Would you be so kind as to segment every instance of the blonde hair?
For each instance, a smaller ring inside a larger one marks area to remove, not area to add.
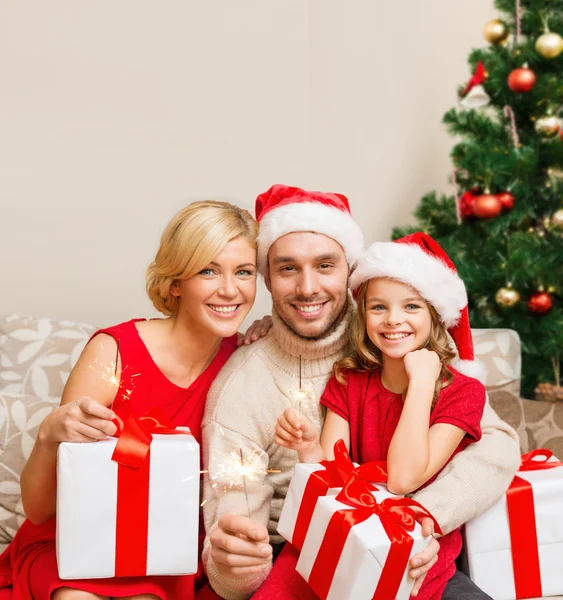
[[[334,365],[333,371],[336,378],[340,383],[344,384],[346,380],[346,370],[354,370],[366,372],[381,369],[383,365],[383,358],[380,349],[376,347],[367,334],[366,319],[366,296],[369,280],[362,283],[358,289],[357,298],[357,311],[352,323],[352,337],[353,351],[351,355],[340,360]],[[434,396],[435,402],[440,391],[452,382],[453,376],[450,370],[445,367],[457,356],[451,349],[446,329],[441,321],[437,312],[431,304],[427,302],[431,317],[431,328],[428,342],[424,347],[437,353],[442,364],[440,376],[437,381]]]
[[[252,247],[256,248],[256,240],[259,226],[249,212],[229,203],[216,201],[199,201],[192,203],[180,211],[167,225],[161,237],[159,249],[154,260],[147,269],[146,278],[146,287],[147,293],[156,309],[167,316],[175,315],[178,310],[179,299],[170,293],[171,286],[175,280],[190,278],[206,267],[223,249],[230,241],[240,236],[248,240]]]

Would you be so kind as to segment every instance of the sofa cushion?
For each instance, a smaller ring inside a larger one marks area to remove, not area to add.
[[[21,502],[20,479],[20,473],[31,452],[37,433],[38,427],[46,416],[52,412],[56,406],[48,400],[44,400],[33,396],[0,392],[0,544],[4,544],[10,541],[18,528],[25,518]]]
[[[489,402],[491,406],[503,421],[509,424],[517,433],[519,437],[521,453],[526,453],[531,449],[526,426],[526,421],[522,401],[519,397],[508,391],[504,390],[488,391]]]
[[[489,391],[489,400],[492,407],[500,417],[516,430],[519,436],[522,453],[541,448],[545,448],[552,451],[559,459],[563,461],[563,403],[555,402],[533,401],[519,398],[504,390],[498,391]]]
[[[0,390],[12,394],[28,394],[58,404],[68,376],[89,338],[95,330],[95,326],[67,321],[57,321],[46,318],[23,318],[16,315],[0,318]]]
[[[520,392],[521,362],[521,346],[520,339],[516,331],[508,329],[472,329],[474,343],[475,357],[484,364],[486,371],[485,385],[489,391],[497,391],[501,390],[509,392],[519,398]]]
[[[545,448],[552,451],[557,458],[563,461],[563,402],[547,402],[527,400],[521,400],[524,413],[529,443],[529,449]]]

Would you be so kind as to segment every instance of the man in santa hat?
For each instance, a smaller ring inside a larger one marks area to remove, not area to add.
[[[275,185],[256,200],[256,217],[260,225],[258,244],[258,267],[273,298],[272,331],[264,338],[237,351],[222,369],[209,394],[203,424],[203,455],[210,472],[204,488],[204,516],[206,531],[203,559],[211,585],[220,596],[229,600],[242,600],[250,597],[264,582],[284,541],[277,531],[277,524],[297,457],[296,452],[274,444],[276,419],[289,406],[296,407],[320,428],[324,417],[319,399],[331,374],[333,363],[349,352],[349,328],[353,305],[348,289],[349,276],[363,248],[363,237],[359,227],[352,217],[347,199],[339,194],[313,192],[282,185]],[[506,490],[520,463],[519,443],[515,432],[487,405],[481,422],[482,439],[455,457],[433,483],[413,496],[436,517],[445,534],[488,509]],[[410,574],[419,588],[426,573],[435,563],[438,545],[434,540],[425,551],[412,558]],[[489,598],[459,573],[449,583],[443,599]],[[242,485],[233,485],[233,475],[220,465],[231,456],[240,456],[253,467]],[[287,584],[293,598],[307,592],[305,581],[295,574],[295,580]],[[430,523],[428,519],[425,526],[429,535]]]

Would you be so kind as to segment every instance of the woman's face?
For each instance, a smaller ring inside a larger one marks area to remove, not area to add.
[[[428,305],[413,288],[399,281],[383,278],[377,278],[369,281],[366,293],[366,328],[368,336],[375,346],[379,348],[385,357],[395,359],[402,359],[407,353],[421,348],[426,344],[430,336],[432,320]]]
[[[178,316],[187,319],[191,326],[206,331],[212,335],[224,338],[235,334],[254,303],[256,292],[256,251],[245,237],[237,237],[229,242],[217,256],[199,273],[185,280],[177,280],[171,288],[171,293],[179,297],[179,305]]]

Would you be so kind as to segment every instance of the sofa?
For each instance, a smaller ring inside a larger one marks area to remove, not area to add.
[[[25,518],[20,497],[19,474],[32,448],[40,423],[58,405],[67,378],[89,338],[96,328],[88,324],[42,318],[25,318],[11,314],[0,319],[0,551],[7,545]],[[515,331],[503,329],[473,330],[476,356],[486,365],[486,383],[491,404],[500,416],[518,431],[522,453],[540,447],[548,448],[563,460],[563,403],[536,402],[520,398],[521,347],[518,335]]]

